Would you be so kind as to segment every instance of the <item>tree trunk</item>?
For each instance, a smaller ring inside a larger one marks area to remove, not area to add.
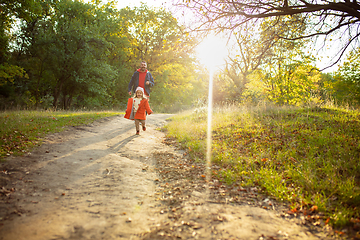
[[[54,95],[53,106],[56,110],[58,103],[58,102],[62,88],[64,80],[62,79],[61,78],[58,82],[58,83],[55,89],[54,90]]]

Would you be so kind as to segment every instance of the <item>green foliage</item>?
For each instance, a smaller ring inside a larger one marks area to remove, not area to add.
[[[236,36],[237,47],[229,57],[230,62],[224,71],[215,78],[215,89],[214,98],[215,102],[245,102],[255,104],[266,101],[270,101],[278,104],[297,105],[303,105],[311,103],[319,103],[321,99],[319,95],[320,91],[319,83],[320,79],[320,74],[317,69],[313,66],[313,59],[302,52],[306,45],[307,41],[303,40],[291,40],[302,34],[306,29],[306,19],[299,15],[298,16],[282,17],[275,17],[264,20],[262,22],[249,26],[245,24],[242,26]]]
[[[91,3],[75,0],[54,1],[46,0],[38,2],[17,0],[2,12],[0,16],[7,20],[2,31],[4,56],[9,56],[0,60],[0,85],[5,85],[0,88],[2,102],[1,109],[17,106],[29,108],[60,108],[64,109],[75,108],[100,109],[118,107],[123,108],[127,101],[127,85],[135,69],[137,69],[141,60],[146,60],[156,82],[152,101],[158,110],[169,111],[177,111],[183,109],[185,105],[190,105],[198,93],[203,94],[203,87],[196,71],[196,67],[191,56],[196,42],[189,34],[183,32],[183,28],[171,14],[163,9],[151,9],[144,4],[140,7],[132,9],[126,8],[118,10],[114,2],[91,1]],[[16,18],[18,27],[12,29],[11,36],[9,30],[12,22],[12,17]],[[19,6],[24,6],[24,11],[20,10]]]
[[[25,73],[24,69],[18,66],[7,64],[9,63],[3,63],[5,64],[0,64],[0,86],[8,82],[13,82],[15,77],[21,77],[28,78],[27,74]]]
[[[347,58],[345,62],[341,65],[337,72],[336,72],[334,77],[335,81],[333,88],[333,96],[339,104],[346,104],[357,107],[360,103],[360,56],[359,58],[360,51],[360,47],[350,53]]]
[[[171,13],[163,9],[155,9],[147,7],[144,3],[139,7],[135,7],[134,9],[126,8],[121,10],[122,18],[126,25],[125,26],[129,35],[130,47],[128,50],[131,55],[132,62],[134,69],[138,67],[141,60],[146,60],[150,69],[158,69],[167,64],[179,64],[192,63],[188,61],[191,60],[190,56],[196,43],[192,37],[181,27]]]
[[[186,65],[182,64],[168,64],[161,67],[158,70],[160,73],[156,75],[156,85],[153,89],[151,97],[151,101],[154,102],[154,111],[160,110],[164,112],[178,112],[185,109],[189,109],[194,101],[201,96],[205,95],[206,89],[204,78],[193,73],[195,72],[195,67],[190,63]]]
[[[263,30],[262,35],[263,39],[274,38],[268,33],[276,32],[280,35],[275,36],[276,42],[271,48],[272,56],[266,64],[262,65],[261,69],[264,83],[266,87],[267,94],[266,95],[269,100],[278,104],[295,105],[303,105],[313,101],[318,102],[318,83],[320,79],[320,74],[317,69],[313,66],[313,58],[303,53],[307,42],[303,40],[293,41],[286,40],[295,38],[306,30],[306,19],[300,16],[292,16],[290,17],[274,18],[264,22],[262,25]]]
[[[70,107],[73,99],[80,99],[97,96],[101,97],[109,95],[107,90],[113,87],[117,72],[108,62],[108,53],[112,48],[113,44],[105,39],[109,32],[114,23],[109,17],[110,11],[106,6],[97,6],[69,0],[53,3],[51,10],[45,9],[47,14],[40,14],[34,19],[23,21],[17,44],[20,53],[17,60],[29,74],[29,81],[16,81],[21,91],[30,93],[30,101],[36,106],[42,103],[44,97],[50,95],[53,100],[52,104],[55,108],[59,106],[66,109]]]
[[[212,149],[212,161],[221,167],[219,174],[227,184],[235,183],[247,186],[260,186],[263,191],[282,200],[290,202],[294,209],[310,209],[315,207],[330,219],[330,223],[339,227],[353,223],[353,219],[360,219],[360,213],[358,207],[360,199],[360,165],[359,160],[360,144],[358,140],[360,135],[359,112],[341,109],[331,108],[268,108],[262,109],[224,108],[214,111]],[[204,145],[206,132],[206,114],[193,112],[178,117],[174,117],[167,127],[169,137],[177,138],[192,155],[204,161],[206,147],[196,150],[188,147],[192,145]]]
[[[111,83],[115,78],[116,71],[106,62],[107,54],[107,50],[111,48],[111,44],[104,39],[107,32],[104,13],[90,5],[83,4],[79,2],[67,1],[63,1],[57,5],[58,9],[52,19],[54,22],[50,40],[52,43],[49,47],[47,54],[58,57],[51,59],[50,67],[54,76],[54,101],[53,105],[56,106],[61,93],[64,108],[68,108],[67,97],[71,102],[72,97],[80,94],[84,97],[89,97],[95,95],[102,96],[107,95],[106,89],[111,87]],[[97,15],[97,18],[93,17]]]
[[[20,78],[24,77],[26,78],[28,77],[24,69],[14,64],[9,63],[9,42],[11,38],[10,32],[12,23],[13,24],[16,19],[32,19],[32,13],[37,13],[40,9],[40,2],[33,0],[4,0],[1,2],[0,19],[0,86],[14,81],[14,78],[20,77]]]
[[[119,115],[119,112],[72,112],[60,111],[56,112],[48,111],[7,111],[0,114],[0,159],[13,154],[20,155],[27,153],[34,147],[40,145],[43,137],[50,133],[60,132],[68,129],[68,126],[76,126],[88,124],[100,118]]]
[[[302,60],[297,60],[285,59],[277,63],[277,67],[271,68],[272,72],[266,75],[264,80],[268,91],[267,98],[272,101],[279,104],[296,105],[304,105],[312,101],[317,102],[318,96],[318,83],[320,79],[320,74],[305,58]]]
[[[246,89],[243,94],[243,96],[244,102],[252,104],[258,104],[266,101],[270,98],[268,98],[269,90],[270,90],[268,85],[266,84],[265,77],[266,76],[264,72],[260,70],[259,70],[252,72],[248,77],[249,81],[246,85]]]
[[[335,87],[335,80],[332,73],[321,73],[319,83],[319,96],[321,99],[323,101],[327,103],[333,101],[333,96],[334,96],[336,92]]]
[[[9,48],[8,47],[10,36],[9,31],[12,25],[16,19],[24,19],[28,20],[32,18],[34,13],[35,14],[39,13],[41,8],[41,3],[35,0],[1,0],[0,23],[0,65],[7,61]]]

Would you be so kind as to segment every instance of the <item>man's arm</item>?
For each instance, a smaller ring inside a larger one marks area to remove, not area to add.
[[[145,83],[146,85],[150,85],[150,87],[153,87],[155,83],[154,84],[154,79],[151,74],[152,73],[148,72],[149,76],[148,80],[150,80]]]
[[[131,78],[131,79],[128,85],[128,92],[130,96],[132,93],[131,91],[134,85],[135,81],[135,75],[136,71]]]

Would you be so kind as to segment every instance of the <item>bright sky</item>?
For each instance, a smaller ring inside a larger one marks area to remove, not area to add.
[[[141,2],[146,3],[147,6],[156,7],[165,7],[172,3],[170,2],[173,0],[153,0],[149,1],[143,0],[117,0],[119,9],[120,8],[123,8],[127,6],[132,7],[137,7],[141,5]]]

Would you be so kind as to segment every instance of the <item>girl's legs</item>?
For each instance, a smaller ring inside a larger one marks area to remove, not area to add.
[[[146,131],[145,120],[135,119],[135,123],[137,135],[139,133],[140,129],[140,123],[141,123],[143,131]]]
[[[137,119],[135,119],[136,135],[137,134],[139,134],[140,128],[139,124],[141,120]]]
[[[145,123],[146,125],[145,121],[146,120],[140,120],[142,127],[143,131],[146,131],[146,128]]]

